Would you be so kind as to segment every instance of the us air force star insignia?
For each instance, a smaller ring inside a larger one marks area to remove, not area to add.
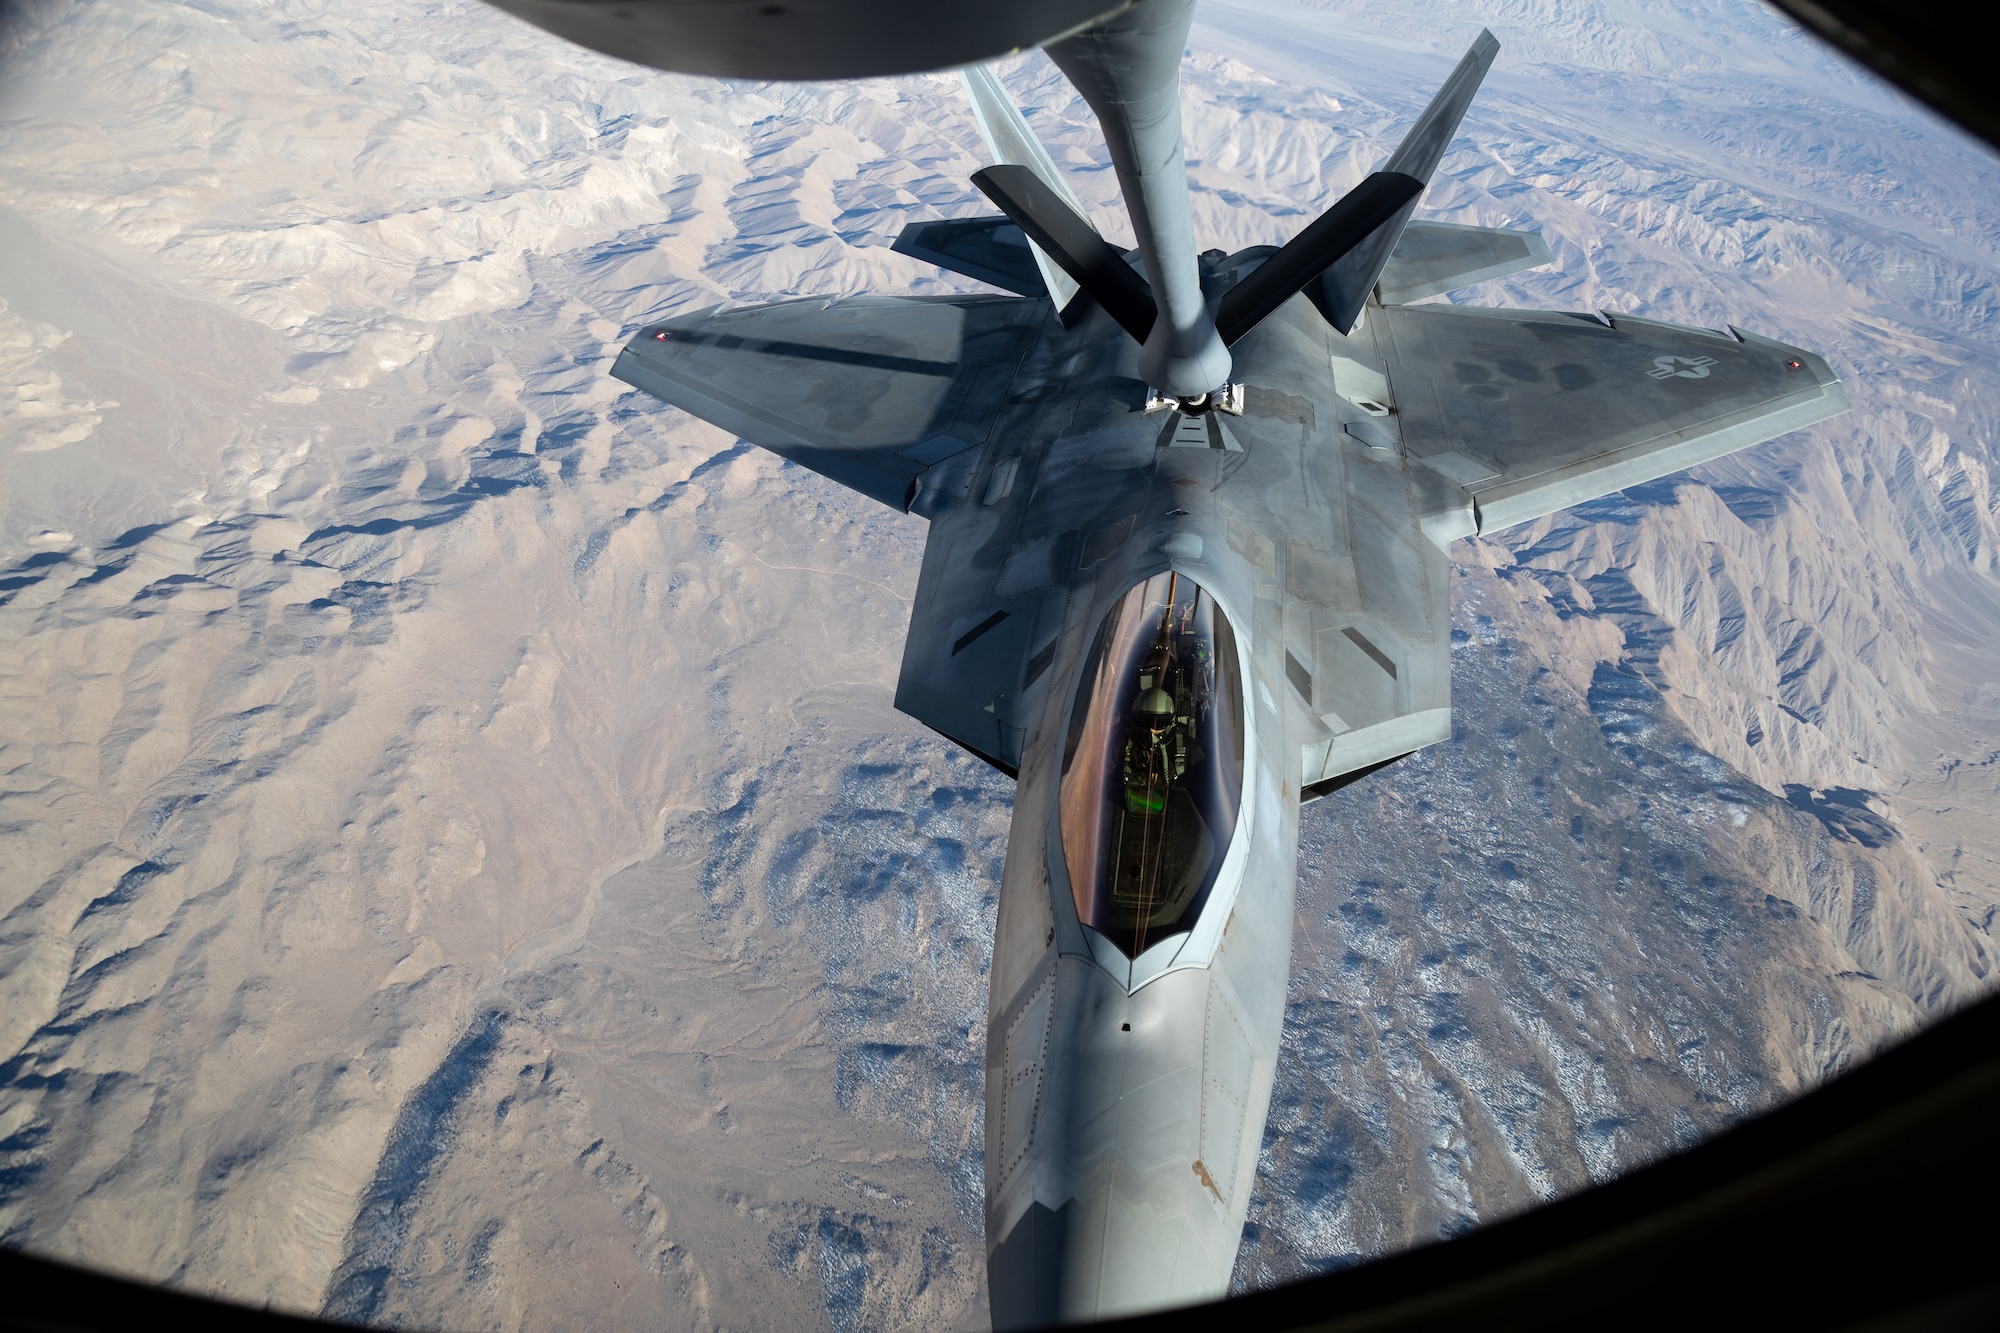
[[[1655,368],[1646,373],[1651,377],[1657,379],[1676,377],[1695,379],[1708,377],[1709,373],[1708,367],[1716,364],[1715,358],[1706,356],[1692,358],[1668,355],[1656,358]]]

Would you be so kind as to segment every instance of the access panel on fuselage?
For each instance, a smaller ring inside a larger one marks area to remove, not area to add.
[[[1344,394],[1334,367],[1370,371],[1370,394],[1393,398],[1366,318],[1352,337],[1335,334],[1304,299],[1296,299],[1235,348],[1245,387],[1245,414],[1232,426],[1247,455],[1225,492],[1228,542],[1257,571],[1259,583],[1280,606],[1289,715],[1296,718],[1304,784],[1310,784],[1408,752],[1449,736],[1449,563],[1443,551],[1423,534],[1417,514],[1437,504],[1437,479],[1413,465],[1385,430],[1349,431],[1381,421]]]

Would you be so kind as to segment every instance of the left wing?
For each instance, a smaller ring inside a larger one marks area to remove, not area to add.
[[[620,354],[611,373],[631,385],[900,511],[911,507],[925,471],[986,441],[1018,366],[1050,309],[1045,302],[1011,297],[973,296],[942,298],[863,297],[803,300],[763,306],[705,311],[645,327]]]

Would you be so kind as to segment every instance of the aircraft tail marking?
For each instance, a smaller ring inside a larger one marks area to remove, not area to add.
[[[972,182],[1083,290],[1109,313],[1135,340],[1144,343],[1157,315],[1156,305],[1148,282],[1082,217],[1030,168],[1004,163],[983,169],[972,176]]]

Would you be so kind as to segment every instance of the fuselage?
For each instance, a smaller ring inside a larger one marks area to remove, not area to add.
[[[1823,358],[1767,339],[1630,318],[1415,303],[1551,260],[1534,233],[1409,220],[1499,46],[1482,30],[1388,161],[1282,247],[1194,256],[1176,104],[1190,0],[1143,0],[1060,38],[1050,52],[1100,117],[1140,253],[1122,255],[1090,226],[996,78],[965,81],[996,163],[973,178],[1006,216],[913,223],[894,248],[1017,296],[839,298],[691,312],[643,329],[613,367],[618,378],[930,525],[895,706],[1019,780],[990,973],[985,1159],[990,1298],[997,1329],[1078,1321],[1199,1300],[1226,1290],[1241,1236],[1274,1078],[1288,979],[1300,803],[1451,734],[1449,545],[1695,465],[1845,409],[1847,399]],[[743,15],[687,26],[666,14],[671,68],[724,68],[694,30],[738,31]],[[761,57],[774,74],[802,54],[830,74],[880,51],[794,41]]]
[[[1493,269],[1501,245],[1535,257],[1517,233],[1426,224],[1381,284],[1406,300],[1366,307],[1345,333],[1326,314],[1326,284],[1286,301],[1232,345],[1238,384],[1205,413],[1159,403],[1137,372],[1140,343],[1098,306],[1065,327],[1046,298],[999,296],[817,300],[687,314],[640,331],[613,369],[620,378],[930,524],[897,688],[896,707],[1019,779],[991,971],[986,1148],[989,1274],[996,1326],[1089,1319],[1214,1295],[1226,1288],[1250,1194],[1279,1044],[1288,972],[1299,804],[1450,733],[1450,544],[1661,476],[1843,410],[1847,399],[1823,359],[1777,341],[1629,318],[1407,303]],[[1201,257],[1205,300],[1219,301],[1272,250]],[[1008,264],[986,220],[960,230]]]
[[[1123,537],[1072,591],[1037,722],[1025,736],[991,972],[987,1072],[987,1230],[996,1328],[1087,1319],[1213,1297],[1226,1289],[1240,1241],[1273,1082],[1289,971],[1299,810],[1312,741],[1326,732],[1298,678],[1315,664],[1308,596],[1324,606],[1341,602],[1341,588],[1306,588],[1282,560],[1287,544],[1344,553],[1353,529],[1344,502],[1353,478],[1329,478],[1329,465],[1381,472],[1362,492],[1403,501],[1389,519],[1442,593],[1443,551],[1420,533],[1423,488],[1394,451],[1371,449],[1342,426],[1366,415],[1336,392],[1335,355],[1363,356],[1300,298],[1237,347],[1243,413],[1141,412],[1131,340],[1078,333],[1050,396],[1072,415],[1037,466],[1015,548],[1056,526]],[[1189,626],[1203,596],[1228,630],[1173,642],[1180,660],[1233,651],[1181,715],[1213,711],[1222,721],[1185,741],[1157,729],[1146,711],[1170,645],[1151,646],[1157,622]],[[1150,840],[1140,858],[1169,893],[1184,862],[1205,857],[1185,878],[1206,896],[1167,928],[1143,929],[1147,905],[1131,909],[1133,865],[1117,858],[1135,839]],[[1177,782],[1184,750],[1241,772],[1233,803],[1146,787],[1148,754]],[[1422,577],[1417,588],[1364,590],[1417,602],[1421,629],[1440,630]],[[1105,662],[1125,623],[1138,625],[1123,680]],[[1125,729],[1091,771],[1094,738],[1107,726]],[[1212,287],[1226,286],[1231,263],[1213,255],[1205,265]],[[1173,801],[1192,812],[1180,831],[1154,813]],[[1366,609],[1349,573],[1348,619]]]

